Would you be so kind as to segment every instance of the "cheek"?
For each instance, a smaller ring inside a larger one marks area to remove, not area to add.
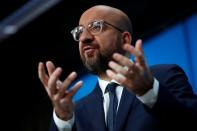
[[[114,50],[116,50],[117,46],[117,44],[120,44],[120,40],[118,38],[117,40],[117,35],[116,37],[113,33],[112,36],[108,37],[105,37],[105,39],[100,40],[104,43],[100,45],[102,47],[100,48],[107,51],[111,51],[110,52]]]
[[[116,47],[115,44],[111,43],[113,42],[107,42],[109,43],[105,43],[105,45],[103,45],[100,49],[100,53],[104,56],[108,55],[106,56],[111,55],[116,51]]]

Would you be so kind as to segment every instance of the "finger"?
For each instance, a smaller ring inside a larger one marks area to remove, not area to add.
[[[113,57],[114,57],[115,60],[115,56],[118,61],[123,67],[123,71],[132,72],[138,73],[139,71],[138,67],[135,65],[137,64],[133,64],[135,63],[131,60],[133,59],[130,59],[118,53],[114,53]],[[124,75],[124,72],[123,73]]]
[[[136,56],[136,60],[142,67],[146,67],[145,58],[144,57],[144,53],[142,47],[142,40],[141,39],[137,40],[135,47],[136,50],[142,54],[140,55],[137,57]]]
[[[123,66],[132,67],[133,63],[133,61],[126,57],[118,53],[114,53],[113,55],[113,59]]]
[[[129,44],[125,44],[123,47],[123,49],[127,51],[133,55],[133,56],[137,57],[141,55],[141,53],[137,50],[136,50],[134,46],[133,48],[133,46]]]
[[[56,83],[57,89],[60,89],[62,85],[62,83],[59,79]]]
[[[38,72],[39,78],[41,81],[45,88],[47,88],[48,80],[49,78],[45,71],[44,64],[41,62],[39,62],[38,68]]]
[[[108,69],[107,71],[106,69],[106,75],[107,73],[108,77],[120,83],[121,84],[126,81],[126,77],[119,73],[115,73],[114,71]]]
[[[46,64],[47,70],[49,74],[49,76],[54,72],[55,68],[54,64],[50,61],[47,61]]]
[[[136,41],[136,43],[135,48],[140,52],[143,54],[144,54],[142,46],[142,40],[140,39]]]
[[[62,85],[58,92],[60,98],[62,98],[64,96],[65,92],[68,87],[74,80],[77,76],[77,73],[76,72],[72,72],[64,81],[62,84]]]
[[[142,50],[141,47],[142,49],[141,44],[142,46],[142,41],[140,40],[139,39],[136,43],[136,47],[138,48],[134,48],[132,45],[126,44],[125,44],[123,48],[130,53],[135,56],[136,61],[137,65],[139,65],[143,67],[145,67],[145,61],[143,53],[141,50]]]
[[[57,68],[56,69],[51,75],[48,82],[48,86],[50,91],[50,95],[53,96],[56,92],[57,90],[56,85],[58,84],[56,84],[59,79],[60,76],[62,72],[62,69],[59,67]]]
[[[80,81],[76,83],[69,92],[67,96],[67,97],[72,98],[75,94],[81,87],[83,83],[84,82]]]
[[[116,73],[120,73],[124,75],[126,75],[128,71],[128,68],[129,67],[125,68],[122,66],[113,61],[110,61],[109,63],[109,67],[115,71]],[[126,67],[126,66],[125,65],[125,67]]]

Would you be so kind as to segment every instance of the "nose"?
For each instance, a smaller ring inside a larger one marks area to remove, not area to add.
[[[81,35],[79,41],[83,43],[87,43],[86,44],[90,43],[94,40],[94,36],[86,29],[85,28]]]

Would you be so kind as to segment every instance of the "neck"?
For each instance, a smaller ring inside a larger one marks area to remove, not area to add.
[[[107,75],[106,73],[102,73],[98,75],[100,79],[108,81],[112,81],[111,80]]]

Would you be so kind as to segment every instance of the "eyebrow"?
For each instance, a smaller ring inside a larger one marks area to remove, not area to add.
[[[107,22],[103,20],[104,23],[111,26],[121,32],[124,32],[124,30],[119,28],[114,25]]]

